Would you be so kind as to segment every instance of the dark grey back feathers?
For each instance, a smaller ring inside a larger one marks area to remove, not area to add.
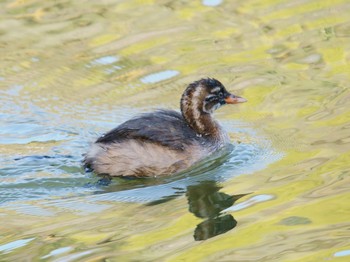
[[[154,112],[142,114],[125,122],[109,132],[97,139],[96,143],[113,143],[122,142],[123,140],[132,139],[156,143],[174,150],[184,150],[186,145],[184,143],[189,143],[194,142],[201,143],[204,138],[197,135],[195,131],[191,128],[190,128],[181,114],[175,111],[169,110],[159,110]],[[208,142],[206,137],[206,142]]]

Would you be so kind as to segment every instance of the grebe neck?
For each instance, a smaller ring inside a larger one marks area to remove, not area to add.
[[[219,138],[221,130],[219,125],[213,118],[211,113],[205,112],[203,110],[203,101],[204,97],[202,95],[201,88],[197,88],[191,92],[185,92],[181,99],[181,112],[188,125],[199,135],[215,138]]]

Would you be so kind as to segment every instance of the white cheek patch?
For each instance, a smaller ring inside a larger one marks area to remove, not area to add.
[[[211,114],[217,109],[222,106],[221,105],[220,103],[215,104],[213,107],[208,110],[207,110],[205,106],[206,104],[205,102],[203,105],[203,111],[207,113]]]
[[[222,104],[218,103],[214,105],[212,109],[212,111],[214,111],[221,107],[221,105]]]

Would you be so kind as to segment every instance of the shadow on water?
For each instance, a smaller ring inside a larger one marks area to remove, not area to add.
[[[222,187],[218,186],[215,181],[204,181],[199,184],[194,186],[187,186],[186,196],[188,200],[189,210],[192,213],[197,217],[205,219],[205,220],[196,226],[194,233],[194,238],[196,241],[205,240],[210,238],[227,232],[237,226],[237,222],[231,214],[221,214],[222,211],[230,207],[239,199],[248,194],[230,195],[219,191]]]
[[[204,180],[195,185],[187,186],[185,192],[178,192],[185,194],[188,201],[189,211],[197,217],[205,220],[197,225],[194,231],[194,239],[197,241],[205,240],[232,230],[237,224],[237,222],[231,214],[222,213],[222,211],[232,206],[237,200],[251,193],[244,194],[230,195],[223,192],[219,192],[222,187],[218,186],[216,181],[210,180]],[[179,195],[172,195],[162,199],[147,203],[146,206],[151,206],[167,202],[177,197]]]

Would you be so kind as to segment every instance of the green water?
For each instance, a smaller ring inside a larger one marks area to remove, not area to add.
[[[1,102],[0,127],[0,261],[332,261],[350,261],[349,233],[350,113],[350,4],[348,0],[299,1],[208,1],[55,1],[19,0],[0,2],[0,92]],[[178,109],[181,92],[191,82],[207,76],[217,78],[231,91],[248,99],[249,103],[221,108],[215,115],[229,133],[233,144],[232,150],[210,159],[188,172],[170,178],[146,180],[114,180],[110,185],[82,169],[81,161],[91,142],[103,133],[136,114],[160,108]]]

